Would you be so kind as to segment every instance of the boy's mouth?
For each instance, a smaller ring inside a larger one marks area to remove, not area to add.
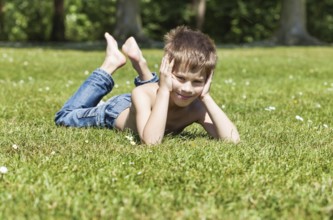
[[[179,98],[183,100],[187,100],[191,98],[193,97],[189,95],[183,95],[179,93],[176,93]]]

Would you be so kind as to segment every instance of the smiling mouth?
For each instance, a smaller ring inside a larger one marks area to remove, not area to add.
[[[177,95],[180,99],[187,100],[191,98],[193,96],[180,95],[182,94],[176,93]]]

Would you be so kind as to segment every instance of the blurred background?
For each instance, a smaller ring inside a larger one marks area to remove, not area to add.
[[[230,1],[222,0],[106,0],[0,0],[0,42],[82,42],[103,40],[103,33],[107,31],[114,35],[120,42],[130,36],[134,36],[141,44],[152,45],[157,42],[162,42],[164,33],[179,25],[186,25],[195,29],[199,29],[211,36],[219,44],[251,44],[255,43],[264,44],[295,45],[313,45],[333,42],[333,0],[240,0]]]

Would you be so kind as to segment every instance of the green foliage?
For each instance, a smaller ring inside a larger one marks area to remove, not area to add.
[[[192,124],[182,135],[166,137],[162,144],[154,147],[132,145],[126,137],[133,134],[104,129],[73,129],[55,126],[53,120],[54,114],[74,92],[92,70],[100,64],[104,56],[102,51],[87,52],[42,48],[30,48],[24,49],[0,48],[0,166],[8,167],[8,173],[0,176],[0,219],[332,219],[333,190],[333,147],[333,98],[332,61],[333,49],[329,47],[286,48],[218,49],[219,60],[211,89],[212,96],[239,128],[242,141],[238,146],[209,139],[202,128]],[[136,76],[129,62],[113,76],[118,85],[109,96],[130,91],[134,86],[126,84]],[[159,50],[143,50],[153,72],[157,69],[163,52]]]
[[[8,40],[13,41],[23,41],[27,40],[40,41],[44,41],[48,39],[48,36],[51,29],[51,18],[52,2],[48,1],[30,0],[32,1],[13,0],[11,1],[6,1],[4,7],[4,17],[5,31]]]
[[[207,2],[207,13],[204,31],[220,42],[227,43],[249,43],[255,41],[263,40],[269,38],[278,25],[279,13],[278,0],[270,1],[259,0],[255,1],[245,1],[241,0],[233,1],[213,1],[211,0]]]
[[[307,13],[308,11],[307,22],[309,31],[312,35],[325,42],[332,42],[333,40],[332,36],[333,30],[333,1],[329,0],[322,1],[308,0],[307,1]]]
[[[223,43],[249,43],[268,39],[273,35],[279,24],[280,10],[281,0],[257,0],[249,1],[241,0],[231,1],[207,0],[205,21],[203,31],[211,36],[216,42]],[[42,1],[34,0],[30,1],[14,0],[9,1],[5,1],[4,10],[4,33],[1,33],[1,38],[10,41],[47,41],[50,37],[53,9],[52,1]],[[65,21],[66,31],[65,35],[68,41],[93,41],[102,39],[105,31],[113,32],[115,26],[116,12],[116,0],[105,0],[101,1],[93,0],[71,0],[65,2],[65,13],[66,17]],[[192,0],[186,0],[182,1],[176,0],[163,1],[151,0],[141,0],[141,16],[145,33],[151,38],[155,40],[161,41],[165,33],[171,29],[179,25],[187,25],[195,28],[195,14]],[[333,2],[330,0],[324,0],[319,2],[314,0],[307,0],[307,19],[309,32],[314,36],[325,42],[333,42],[332,34],[333,28]]]
[[[105,31],[111,32],[115,24],[115,6],[116,0],[90,1],[73,0],[66,2],[66,8],[67,11],[66,16],[66,36],[68,40],[75,41],[83,41],[101,39]]]
[[[189,25],[193,24],[194,20],[194,15],[191,10],[191,6],[192,0],[181,1],[173,0],[167,1],[145,0],[141,1],[141,11],[143,26],[144,29],[147,34],[154,39],[159,40],[163,39],[163,35],[171,29],[179,25],[183,25],[185,24]]]

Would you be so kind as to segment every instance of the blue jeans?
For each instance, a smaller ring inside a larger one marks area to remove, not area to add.
[[[102,98],[112,90],[114,86],[114,82],[110,74],[107,73],[103,70],[98,68],[92,73],[80,87],[77,92],[73,95],[55,115],[55,121],[56,125],[72,127],[89,127],[114,128],[116,119],[120,113],[131,106],[131,94],[124,94],[113,97],[101,104],[99,104]],[[158,82],[159,79],[155,72],[153,74],[153,78],[147,81],[141,81],[137,76],[134,81],[134,82],[137,87],[146,83],[154,82]]]

